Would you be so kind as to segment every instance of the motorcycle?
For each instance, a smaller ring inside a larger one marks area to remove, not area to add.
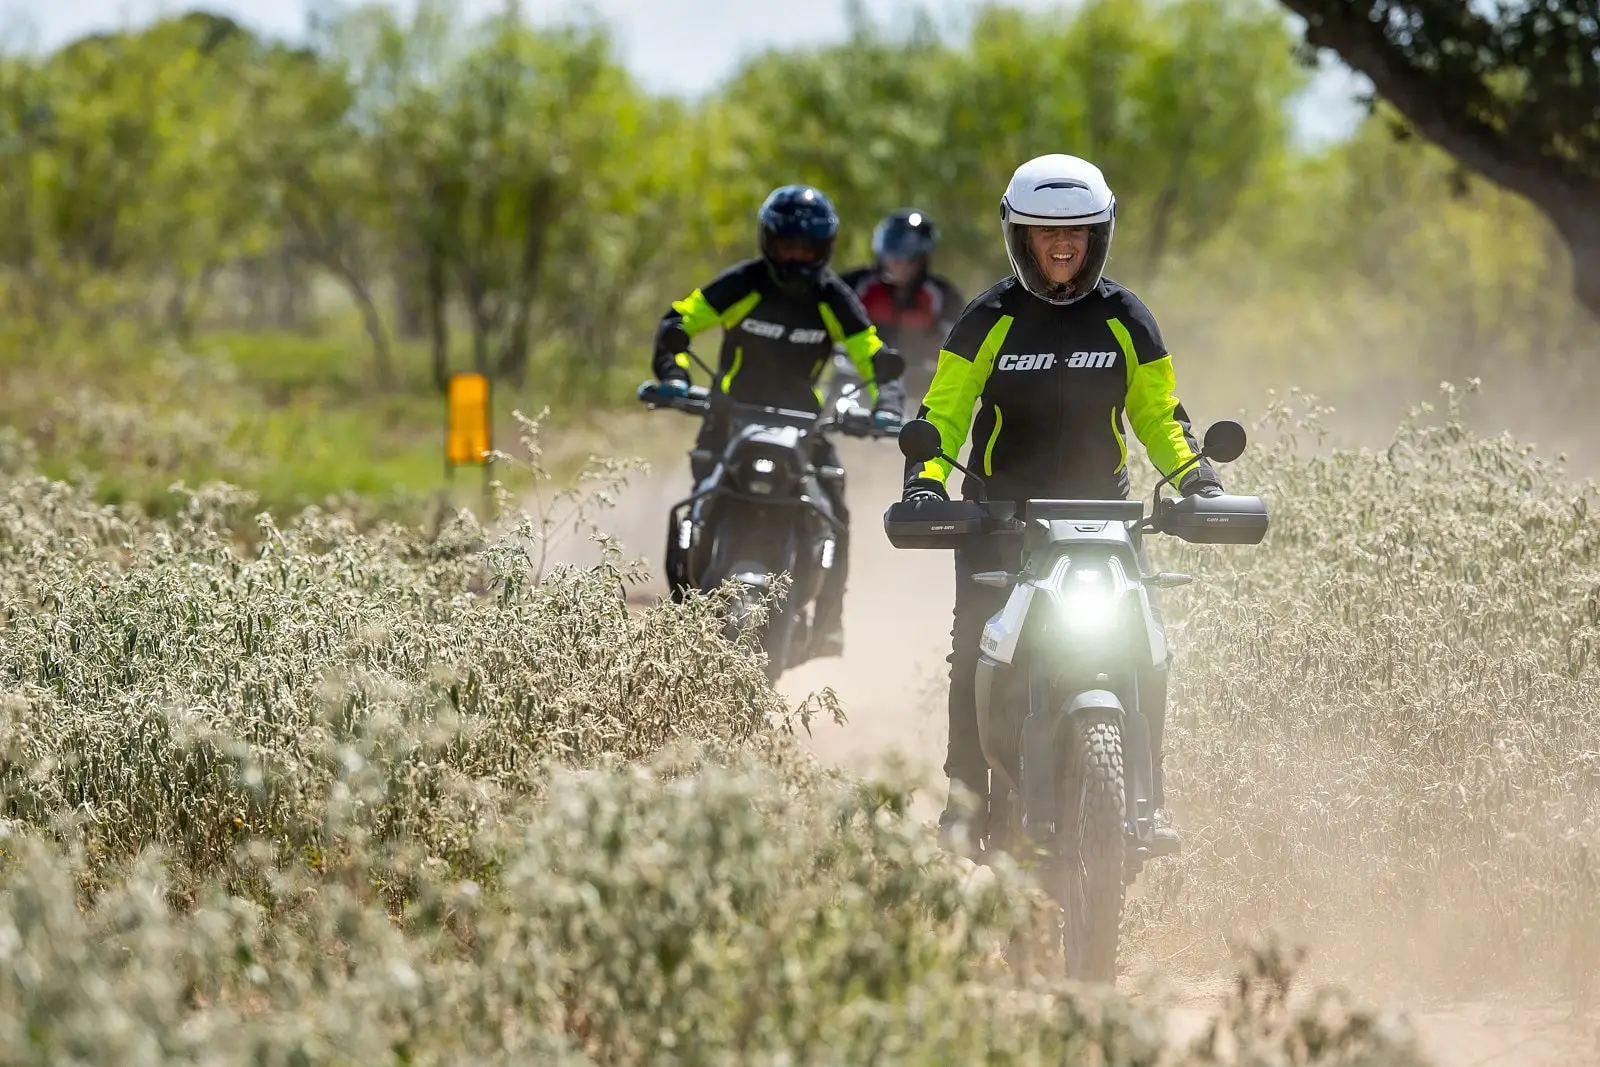
[[[1001,851],[1035,867],[1061,912],[1061,944],[1068,978],[1113,982],[1125,888],[1135,883],[1146,862],[1164,852],[1153,833],[1153,771],[1148,722],[1140,707],[1140,670],[1167,661],[1165,635],[1152,612],[1150,591],[1188,585],[1191,575],[1145,572],[1141,539],[1163,533],[1193,544],[1258,545],[1268,530],[1268,514],[1260,496],[1163,497],[1160,491],[1202,458],[1230,463],[1245,450],[1245,431],[1237,422],[1221,421],[1208,428],[1199,457],[1160,481],[1148,517],[1141,500],[988,500],[982,479],[944,453],[938,429],[921,419],[907,422],[899,435],[900,450],[915,463],[942,459],[972,477],[979,499],[896,502],[884,514],[885,531],[896,549],[953,549],[985,535],[1009,534],[1021,540],[1021,570],[975,573],[973,582],[1010,591],[1005,607],[988,620],[981,639],[976,681],[979,733],[991,780],[986,839],[978,843],[986,856]]]
[[[669,528],[683,559],[683,586],[710,592],[729,579],[738,585],[738,594],[731,606],[726,633],[731,640],[756,627],[770,682],[811,657],[811,608],[833,563],[838,535],[845,531],[823,488],[843,485],[844,469],[814,462],[814,445],[822,435],[837,432],[860,438],[896,437],[900,428],[876,426],[870,411],[851,403],[814,412],[742,403],[702,386],[692,386],[686,394],[663,390],[657,382],[643,383],[636,397],[650,409],[669,408],[693,415],[727,420],[727,442],[711,470],[688,497],[671,506]],[[792,581],[784,595],[775,597],[777,575],[788,575]]]

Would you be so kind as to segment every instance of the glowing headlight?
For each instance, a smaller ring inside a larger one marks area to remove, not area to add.
[[[1079,633],[1092,633],[1107,630],[1116,625],[1121,595],[1120,585],[1110,567],[1085,565],[1073,568],[1065,556],[1057,561],[1045,587],[1058,608],[1058,613],[1068,628]]]
[[[752,463],[752,468],[756,473],[769,474],[775,470],[775,463],[771,458],[756,458]]]

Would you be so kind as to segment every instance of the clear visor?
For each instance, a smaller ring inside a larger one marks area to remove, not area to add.
[[[1008,221],[1002,223],[1008,256],[1014,273],[1029,292],[1052,303],[1069,304],[1080,300],[1094,290],[1100,282],[1108,255],[1114,223],[1110,220],[1090,225],[1087,244],[1081,264],[1069,282],[1053,282],[1039,265],[1032,249],[1031,231],[1037,228]]]

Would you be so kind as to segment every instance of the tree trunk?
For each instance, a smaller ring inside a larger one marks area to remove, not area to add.
[[[418,268],[427,260],[427,252],[407,242],[401,249],[392,273],[393,297],[397,337],[410,342],[428,337],[429,325],[427,283],[424,270]]]
[[[517,286],[511,332],[500,358],[499,374],[519,385],[524,381],[531,346],[530,327],[532,309],[545,256],[554,215],[553,209],[555,181],[547,177],[534,183],[527,193],[528,221],[520,265],[521,284]]]
[[[1187,136],[1169,162],[1169,176],[1155,202],[1145,250],[1147,274],[1154,277],[1165,257],[1170,240],[1172,224],[1185,178],[1190,150]]]
[[[449,374],[449,340],[447,314],[448,308],[445,265],[443,251],[438,242],[429,242],[425,274],[426,314],[431,334],[432,369],[434,382],[441,393],[447,391]]]
[[[281,283],[278,293],[276,316],[278,329],[286,330],[303,330],[306,324],[306,305],[308,301],[303,265],[295,252],[286,241],[278,253],[279,272]]]
[[[192,338],[197,321],[208,299],[220,265],[214,262],[207,262],[193,281],[182,277],[177,278],[167,306],[167,331],[180,342],[187,342]]]
[[[379,385],[386,390],[391,389],[395,381],[393,362],[387,334],[380,312],[367,286],[354,269],[345,269],[340,272],[361,314],[366,331],[372,344],[376,375]]]
[[[1600,201],[1600,180],[1564,173],[1562,165],[1529,143],[1519,143],[1491,125],[1447,111],[1438,86],[1425,73],[1411,68],[1385,39],[1380,25],[1349,16],[1313,22],[1306,32],[1307,43],[1334,51],[1350,66],[1370,78],[1378,94],[1391,104],[1421,135],[1491,181],[1530,200],[1557,227],[1573,258],[1574,297],[1600,322],[1600,219],[1595,210]],[[1284,0],[1285,6],[1312,21],[1323,13],[1318,5],[1305,0]]]
[[[1572,256],[1572,270],[1574,290],[1579,301],[1600,321],[1600,194],[1586,205],[1580,200],[1553,217]]]

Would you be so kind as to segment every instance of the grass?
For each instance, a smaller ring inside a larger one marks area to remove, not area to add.
[[[403,377],[388,391],[374,387],[366,338],[343,327],[324,333],[213,331],[182,347],[124,336],[78,346],[66,341],[0,359],[0,413],[19,439],[14,447],[31,448],[37,468],[52,477],[94,481],[96,498],[106,503],[135,503],[154,515],[169,515],[174,499],[167,489],[177,480],[194,486],[219,478],[248,489],[274,514],[284,519],[305,506],[341,501],[374,515],[415,520],[444,501],[481,510],[481,470],[466,466],[449,475],[443,458],[444,400],[426,378],[427,355],[415,345],[402,345],[396,359]],[[526,386],[496,385],[492,417],[498,448],[515,451],[517,409],[535,413],[557,400],[535,372]],[[548,461],[567,474],[581,466],[585,448],[600,432],[581,432],[585,418],[573,415],[563,425],[562,445]],[[516,486],[519,472],[508,466],[502,473]]]

